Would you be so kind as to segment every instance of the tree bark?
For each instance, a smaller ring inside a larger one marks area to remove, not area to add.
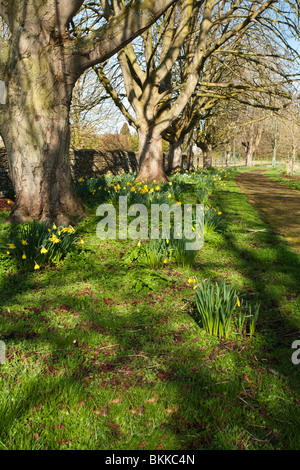
[[[139,140],[139,172],[136,179],[137,182],[151,182],[153,181],[160,182],[169,181],[165,173],[163,165],[163,159],[162,138],[160,133],[155,133],[151,128],[142,126],[138,129]]]

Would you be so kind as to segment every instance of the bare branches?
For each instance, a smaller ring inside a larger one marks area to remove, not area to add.
[[[136,121],[130,114],[127,110],[119,96],[111,84],[109,80],[104,72],[103,68],[100,64],[98,67],[94,67],[94,70],[105,89],[115,104],[120,110],[129,123],[131,125],[137,129],[137,125]]]

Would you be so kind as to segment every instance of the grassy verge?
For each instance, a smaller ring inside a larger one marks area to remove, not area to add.
[[[273,180],[281,183],[286,184],[285,185],[297,190],[300,190],[300,180],[287,178],[283,175],[281,170],[275,169],[270,169],[263,174],[267,176]]]
[[[78,232],[85,242],[80,251],[70,254],[56,267],[48,266],[36,272],[17,272],[4,255],[1,261],[0,339],[6,342],[7,363],[0,365],[0,449],[169,449],[299,449],[300,394],[299,367],[291,363],[291,343],[299,337],[300,277],[299,257],[262,221],[231,178],[214,192],[212,201],[224,214],[223,232],[209,232],[192,268],[181,268],[171,263],[159,269],[136,265],[124,266],[121,257],[137,243],[129,240],[99,241],[94,233],[98,219],[91,217],[79,223]],[[232,336],[225,340],[210,336],[201,329],[195,318],[194,290],[187,280],[194,276],[200,279],[225,280],[251,299],[261,301],[262,305],[256,333],[252,338]],[[0,237],[4,237],[7,228],[2,225]]]

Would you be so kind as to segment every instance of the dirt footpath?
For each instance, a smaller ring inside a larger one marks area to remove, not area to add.
[[[262,217],[270,226],[281,234],[298,250],[300,250],[300,191],[292,189],[281,183],[274,181],[263,175],[263,170],[253,170],[253,171],[242,173],[236,177],[236,182],[251,204],[255,207]]]

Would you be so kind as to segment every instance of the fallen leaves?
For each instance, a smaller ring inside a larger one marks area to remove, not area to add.
[[[179,409],[179,407],[174,405],[171,406],[167,408],[166,409],[165,411],[170,414],[176,413]]]
[[[124,435],[123,434],[123,433],[119,425],[118,424],[106,421],[106,425],[108,426],[116,433],[120,436]]]

